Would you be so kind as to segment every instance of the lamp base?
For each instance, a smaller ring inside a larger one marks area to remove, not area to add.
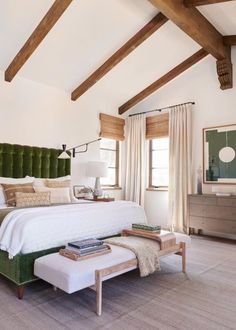
[[[100,181],[100,177],[97,177],[95,181],[95,185],[93,194],[94,198],[95,198],[99,197],[103,195],[103,190],[101,188]]]

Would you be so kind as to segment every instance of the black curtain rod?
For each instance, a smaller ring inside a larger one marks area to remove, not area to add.
[[[171,108],[178,106],[189,104],[195,105],[194,104],[196,103],[194,102],[186,102],[184,103],[178,104],[170,106],[165,107],[163,108],[150,110],[148,111],[137,113],[129,115],[129,117],[135,116],[137,115],[149,113],[157,111],[161,112],[163,110]]]

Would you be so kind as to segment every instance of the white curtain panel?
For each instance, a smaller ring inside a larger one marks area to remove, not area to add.
[[[193,192],[192,175],[192,109],[191,105],[181,105],[170,109],[169,122],[169,189],[169,207],[170,223],[175,231],[187,232],[187,195]]]
[[[135,116],[127,118],[125,127],[126,131],[126,164],[125,187],[125,200],[133,201],[143,206],[144,204],[145,183],[146,173],[146,115],[137,115]]]

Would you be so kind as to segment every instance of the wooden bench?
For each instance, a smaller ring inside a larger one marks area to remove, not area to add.
[[[35,260],[34,271],[35,275],[56,287],[70,294],[85,288],[89,287],[96,291],[96,313],[100,316],[102,312],[102,282],[106,280],[135,269],[139,266],[135,255],[132,251],[122,247],[111,245],[112,251],[111,253],[79,261],[74,261],[62,256],[57,253],[50,254],[39,258]],[[182,241],[173,247],[165,250],[160,250],[160,256],[169,255],[167,254],[175,253],[182,256],[182,271],[186,272],[186,243]]]

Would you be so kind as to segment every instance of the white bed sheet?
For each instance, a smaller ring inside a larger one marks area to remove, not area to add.
[[[131,228],[133,222],[142,223],[146,222],[146,218],[144,209],[135,203],[122,201],[111,202],[87,203],[66,205],[46,207],[18,209],[11,212],[5,217],[0,228],[0,248],[8,252],[10,259],[19,253],[25,254],[63,245],[71,241],[91,237],[102,237],[114,235],[119,233],[126,228]]]

